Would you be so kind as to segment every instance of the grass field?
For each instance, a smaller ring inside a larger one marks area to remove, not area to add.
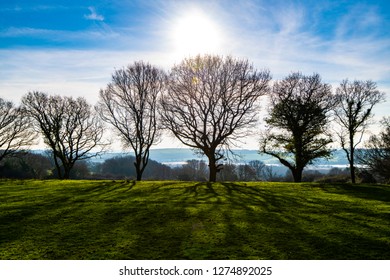
[[[27,181],[1,180],[0,185],[0,259],[390,259],[390,186],[376,185],[337,185],[274,183],[220,183],[162,182],[88,181]]]

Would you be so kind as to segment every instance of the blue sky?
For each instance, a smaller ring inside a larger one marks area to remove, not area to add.
[[[365,80],[370,79],[377,82],[379,89],[387,93],[387,102],[377,107],[376,112],[377,119],[387,114],[390,103],[390,1],[257,1],[251,0],[237,1],[233,0],[183,1],[158,0],[144,1],[113,1],[106,0],[88,1],[25,1],[12,0],[0,2],[0,96],[18,103],[22,96],[33,89],[52,93],[86,97],[92,103],[96,102],[99,90],[109,82],[113,71],[137,60],[144,60],[168,70],[174,63],[178,63],[183,57],[203,52],[247,58],[259,69],[268,68],[275,79],[280,79],[294,71],[300,71],[306,74],[319,73],[325,81],[332,84],[334,88],[344,78]]]

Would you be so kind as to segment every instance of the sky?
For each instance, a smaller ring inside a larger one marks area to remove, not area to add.
[[[0,97],[19,104],[21,97],[30,91],[37,90],[53,94],[84,97],[93,104],[97,102],[99,91],[109,83],[113,72],[138,60],[142,60],[167,70],[184,58],[201,53],[228,55],[249,60],[258,69],[269,69],[275,81],[295,71],[308,75],[319,72],[323,81],[331,84],[334,90],[343,79],[356,80],[373,80],[387,96],[387,102],[378,105],[375,110],[376,120],[389,115],[390,101],[390,1],[311,1],[228,0],[186,1],[154,0],[147,1],[79,0],[57,1],[12,0],[0,2]],[[244,148],[253,148],[255,144],[251,139]],[[172,140],[159,145],[168,147]]]

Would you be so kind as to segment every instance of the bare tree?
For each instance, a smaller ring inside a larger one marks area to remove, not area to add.
[[[264,180],[264,174],[267,166],[261,161],[259,160],[253,160],[248,163],[251,168],[255,171],[255,180],[259,181],[260,180]]]
[[[259,97],[268,93],[270,77],[269,71],[258,71],[246,60],[238,60],[231,57],[209,56],[205,55],[183,60],[179,65],[174,66],[169,76],[168,89],[161,99],[162,109],[162,119],[164,126],[168,129],[184,144],[207,156],[209,163],[209,181],[216,182],[216,175],[221,167],[220,161],[226,156],[226,151],[230,149],[233,140],[237,140],[248,134],[247,128],[252,128],[256,121],[257,110]]]
[[[240,181],[253,181],[257,180],[256,171],[251,165],[244,163],[246,164],[241,164],[236,166],[238,179]]]
[[[186,163],[179,167],[175,167],[175,171],[179,180],[190,181],[206,181],[208,177],[208,170],[207,165],[205,161],[201,160],[191,159],[193,160],[187,160]]]
[[[100,99],[98,107],[104,120],[112,125],[122,141],[124,147],[130,146],[133,150],[135,154],[135,167],[138,181],[142,180],[142,175],[148,163],[149,157],[149,151],[152,145],[158,141],[160,134],[157,115],[157,100],[164,87],[165,75],[163,71],[144,62],[135,62],[135,63],[117,71],[112,76],[112,82],[108,84],[106,89],[100,91]]]
[[[376,83],[369,81],[358,81],[350,82],[347,80],[343,80],[337,89],[335,98],[336,98],[337,105],[334,110],[336,122],[339,124],[341,130],[337,132],[342,149],[345,151],[350,167],[351,179],[352,183],[356,183],[355,166],[355,150],[360,143],[373,115],[372,109],[377,104],[384,100],[384,94],[377,89]]]
[[[359,150],[357,152],[357,158],[359,163],[364,165],[373,173],[379,177],[383,182],[388,183],[390,182],[390,117],[385,117],[381,120],[382,130],[378,135],[372,135],[369,139],[365,144],[365,149]]]
[[[284,79],[274,84],[271,96],[271,105],[269,115],[266,121],[269,127],[267,131],[263,134],[260,144],[260,152],[276,157],[283,165],[289,168],[293,176],[295,182],[301,182],[303,169],[314,160],[321,157],[326,157],[330,155],[330,151],[326,146],[332,142],[327,132],[327,126],[329,122],[329,114],[334,104],[331,92],[331,86],[325,83],[322,83],[319,75],[305,76],[300,73],[292,73]]]
[[[42,134],[45,144],[51,149],[52,155],[56,168],[59,179],[69,179],[71,170],[77,161],[88,159],[99,154],[103,151],[107,144],[102,143],[103,133],[103,126],[96,113],[84,98],[73,99],[72,97],[50,96],[45,93],[35,91],[29,93],[21,99],[27,113],[33,120],[35,129]]]
[[[0,161],[4,159],[5,157],[17,154],[22,149],[31,145],[36,137],[36,133],[32,129],[28,118],[23,112],[20,108],[15,107],[12,102],[6,101],[0,97]]]

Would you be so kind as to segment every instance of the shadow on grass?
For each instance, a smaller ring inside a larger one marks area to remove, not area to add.
[[[390,186],[379,185],[371,184],[337,184],[330,186],[321,184],[320,187],[325,191],[330,191],[335,193],[349,195],[358,198],[374,200],[386,202],[390,202],[390,192],[389,190]]]
[[[237,259],[390,259],[390,223],[387,199],[390,192],[383,186],[368,186],[356,189],[358,193],[352,194],[349,186],[329,185],[302,186],[247,184],[238,183],[126,182],[97,181],[89,184],[58,188],[52,192],[47,186],[47,193],[33,198],[34,189],[23,193],[13,203],[1,205],[0,224],[0,259]]]
[[[197,197],[202,197],[202,193],[210,195],[214,194],[218,200],[230,206],[221,210],[218,204],[214,204],[204,213],[212,213],[220,211],[223,218],[219,220],[225,227],[225,240],[220,251],[219,257],[228,256],[251,258],[294,259],[388,259],[390,255],[390,222],[389,212],[379,211],[372,205],[364,206],[330,199],[321,193],[316,196],[307,197],[292,190],[288,191],[279,189],[253,187],[235,183],[222,183],[224,188],[218,188],[218,193],[214,190],[210,192],[207,184],[198,184],[188,189],[195,193]],[[372,194],[368,194],[366,199],[376,199]],[[379,202],[384,199],[382,195],[376,197]],[[388,192],[381,189],[377,194],[383,194]],[[363,190],[361,196],[364,197]],[[212,228],[209,233],[213,233]]]

